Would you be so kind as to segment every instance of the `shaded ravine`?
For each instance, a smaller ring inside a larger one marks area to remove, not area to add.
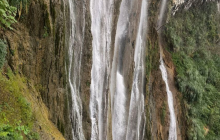
[[[161,29],[163,25],[162,26],[163,19],[165,12],[165,11],[167,4],[167,0],[163,0],[161,6],[160,11],[159,18],[157,26],[158,26],[159,38],[160,56],[160,68],[162,76],[163,81],[165,82],[167,95],[168,105],[170,114],[170,118],[169,135],[168,140],[177,140],[177,128],[175,112],[174,107],[173,94],[170,89],[168,81],[168,76],[166,68],[164,63],[162,53],[163,55],[163,51],[161,37]]]
[[[108,91],[109,87],[110,65],[110,61],[111,39],[112,22],[113,6],[113,0],[91,0],[90,3],[91,19],[92,23],[91,27],[93,39],[92,45],[93,47],[93,63],[91,73],[91,84],[90,109],[92,125],[91,136],[91,140],[103,140],[107,139],[107,132],[108,126],[107,122],[108,118],[107,119],[108,107]]]
[[[128,123],[127,129],[126,140],[140,140],[144,139],[144,135],[145,125],[146,118],[144,108],[144,85],[145,69],[144,71],[145,65],[144,60],[146,43],[147,25],[147,0],[142,0],[140,19],[138,32],[136,40],[134,61],[135,63],[134,73],[133,80],[131,97],[130,101],[130,105]]]
[[[69,0],[70,20],[70,32],[69,43],[68,56],[69,60],[67,65],[68,69],[68,81],[71,95],[72,99],[71,101],[72,103],[71,117],[72,129],[72,135],[74,140],[76,139],[83,140],[85,139],[83,132],[82,121],[82,102],[80,96],[80,75],[81,63],[82,49],[83,45],[84,31],[79,32],[76,28],[76,24],[77,20],[75,13],[76,14],[74,2],[74,0]],[[82,15],[86,15],[83,12]],[[85,21],[83,21],[83,24],[85,24]]]

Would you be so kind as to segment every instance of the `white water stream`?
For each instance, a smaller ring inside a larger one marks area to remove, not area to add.
[[[112,140],[144,140],[145,123],[144,100],[143,88],[144,90],[144,78],[145,74],[144,69],[145,64],[144,61],[146,42],[147,24],[147,0],[142,0],[139,24],[138,29],[135,46],[134,60],[135,64],[132,87],[129,110],[127,110],[127,90],[125,86],[123,71],[120,67],[124,60],[121,60],[120,52],[124,45],[125,38],[128,37],[131,12],[132,4],[138,1],[134,0],[122,0],[120,7],[120,12],[117,25],[115,40],[114,54],[111,73],[110,73],[111,66],[110,54],[112,41],[112,32],[113,10],[114,0],[91,0],[90,5],[91,19],[92,23],[91,28],[93,39],[92,45],[93,47],[93,61],[91,73],[91,82],[90,109],[92,125],[91,130],[91,140],[107,140],[108,126],[108,116],[109,97],[111,98],[111,103],[112,129]],[[68,53],[69,57],[68,77],[72,99],[72,113],[71,115],[73,139],[76,140],[83,140],[85,139],[82,126],[82,103],[80,97],[80,75],[82,51],[83,45],[75,45],[77,40],[78,43],[83,39],[83,35],[77,35],[76,22],[76,14],[73,0],[69,0],[71,28],[69,42],[69,49]],[[170,119],[169,140],[177,140],[176,120],[173,103],[173,95],[169,88],[167,76],[167,71],[161,55],[160,60],[161,63],[160,68],[164,82],[165,82],[168,99],[168,103],[170,114]],[[160,12],[158,26],[161,27],[166,4],[168,0],[163,0]],[[111,97],[109,95],[109,82],[110,74],[111,74],[111,80],[110,89]]]
[[[167,71],[163,61],[162,57],[161,55],[160,61],[161,65],[160,66],[161,74],[162,72],[162,77],[166,85],[166,89],[168,100],[168,105],[170,113],[170,123],[169,132],[169,136],[168,140],[177,140],[177,135],[176,124],[176,120],[174,108],[173,101],[173,95],[169,88],[168,79]]]
[[[76,26],[76,24],[75,7],[73,0],[69,0],[70,18],[70,31],[69,44],[68,55],[69,59],[68,70],[68,80],[71,94],[72,100],[72,110],[71,114],[72,130],[72,135],[74,140],[82,140],[86,139],[84,137],[82,125],[82,104],[79,91],[80,91],[80,72],[81,64],[82,46],[83,46],[81,41],[83,37],[83,34],[82,36],[78,34],[77,34],[75,26]],[[77,46],[75,45],[76,41],[77,40],[79,41],[81,45]]]
[[[143,0],[142,2],[141,13],[140,19],[138,32],[136,40],[134,62],[135,62],[134,75],[130,103],[129,116],[128,120],[127,133],[126,140],[142,140],[144,137],[144,132],[145,122],[144,101],[144,95],[143,91],[144,87],[144,78],[145,74],[144,69],[145,65],[144,60],[146,43],[147,25],[147,0]]]
[[[113,121],[112,128],[113,140],[121,140],[125,139],[126,127],[126,112],[127,114],[126,107],[126,91],[124,83],[124,79],[122,75],[118,72],[117,71],[116,80],[117,87],[116,90],[116,94],[114,100],[114,106]]]
[[[91,84],[90,107],[91,117],[92,123],[92,127],[91,140],[106,140],[107,138],[107,130],[108,128],[107,123],[108,117],[107,119],[108,107],[108,94],[109,84],[108,84],[110,72],[110,60],[111,38],[112,23],[113,5],[113,0],[91,0],[90,3],[91,19],[92,23],[91,27],[93,39],[92,45],[93,47],[93,62],[91,74]]]
[[[126,106],[127,96],[122,69],[120,69],[122,62],[121,56],[120,55],[122,47],[126,47],[123,41],[127,37],[128,33],[129,18],[131,7],[131,3],[135,0],[122,0],[120,7],[120,11],[118,20],[117,25],[115,40],[114,56],[113,59],[111,75],[111,81],[110,85],[111,99],[112,120],[112,139],[115,140],[125,140],[126,138],[127,118],[127,113]]]
[[[163,0],[161,6],[159,17],[158,25],[159,31],[159,38],[160,54],[160,68],[162,75],[162,77],[164,81],[166,86],[166,90],[168,99],[168,105],[170,114],[170,118],[169,135],[168,140],[177,140],[177,136],[176,119],[175,112],[173,102],[173,96],[172,92],[171,92],[169,87],[167,71],[162,57],[163,49],[162,51],[161,40],[161,35],[160,37],[161,32],[160,30],[161,28],[164,15],[166,6],[167,4],[167,0]]]

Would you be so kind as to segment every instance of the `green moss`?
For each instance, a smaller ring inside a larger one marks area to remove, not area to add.
[[[90,81],[87,81],[86,84],[89,88],[91,84]]]
[[[35,84],[35,89],[40,93],[45,92],[45,87],[43,85],[39,84],[37,84],[36,86]]]
[[[167,111],[166,108],[167,105],[164,101],[163,103],[160,114],[162,114],[160,116],[161,124],[164,125],[165,123],[165,119]]]
[[[49,36],[48,29],[45,25],[44,28],[44,32],[43,37],[45,38]]]
[[[51,34],[51,25],[49,24],[51,24],[49,16],[49,13],[46,9],[45,15],[44,13],[45,26],[46,27],[49,34]]]
[[[146,118],[145,132],[145,137],[147,138],[151,138],[151,122],[150,118],[151,118],[149,106],[145,106]]]
[[[198,6],[194,6],[187,11],[183,11],[179,12],[173,17],[171,17],[169,23],[165,26],[165,30],[164,35],[167,41],[169,48],[169,50],[172,54],[172,58],[175,65],[177,73],[176,80],[178,88],[183,94],[184,100],[186,100],[188,105],[188,110],[186,115],[188,124],[188,130],[187,134],[190,140],[194,140],[217,139],[220,137],[220,109],[220,104],[218,100],[220,97],[220,85],[219,87],[220,79],[220,57],[218,53],[218,49],[216,43],[219,39],[220,23],[219,25],[220,19],[217,10],[216,3],[211,2]],[[205,129],[209,131],[205,134]]]

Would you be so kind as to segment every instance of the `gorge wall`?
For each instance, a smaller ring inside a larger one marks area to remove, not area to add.
[[[170,115],[168,105],[166,85],[162,77],[160,62],[162,60],[166,69],[168,78],[168,85],[173,97],[173,104],[176,120],[177,140],[217,139],[219,135],[219,111],[218,98],[220,94],[219,83],[220,68],[219,63],[219,33],[220,29],[219,6],[218,1],[182,0],[167,1],[163,17],[159,17],[163,0],[30,0],[27,11],[23,13],[18,22],[12,25],[13,30],[0,28],[0,37],[7,45],[7,52],[6,61],[2,69],[0,83],[0,111],[2,106],[2,113],[11,114],[21,113],[15,119],[0,114],[0,124],[12,124],[21,119],[21,124],[27,127],[39,135],[39,139],[46,140],[54,139],[95,140],[131,140],[138,139],[165,140],[169,139]],[[28,109],[32,114],[29,120],[25,120],[25,111],[20,110],[7,112],[7,104],[16,110],[14,101],[20,103],[18,97],[24,99],[30,104]],[[22,132],[24,139],[30,139],[28,135]],[[19,87],[14,87],[9,83],[14,83]],[[162,21],[158,27],[158,20]],[[33,124],[29,128],[29,122]],[[8,121],[4,121],[6,117]]]

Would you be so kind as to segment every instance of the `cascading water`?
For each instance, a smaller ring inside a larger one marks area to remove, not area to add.
[[[113,140],[123,140],[125,138],[126,128],[126,118],[125,120],[126,112],[126,91],[124,83],[124,79],[120,72],[117,72],[116,79],[116,84],[118,85],[116,89],[116,94],[114,100],[115,100],[114,107],[113,122]]]
[[[140,19],[138,32],[136,40],[135,54],[134,58],[135,66],[134,71],[134,75],[132,89],[130,104],[129,115],[128,121],[127,132],[126,140],[142,140],[144,137],[144,133],[145,121],[144,102],[144,96],[143,92],[144,84],[144,78],[145,74],[144,71],[144,59],[146,43],[147,23],[147,0],[143,0],[142,3],[141,14]]]
[[[82,125],[82,104],[79,91],[80,83],[80,72],[81,64],[82,46],[81,40],[83,40],[81,36],[76,33],[76,28],[75,30],[76,23],[75,10],[74,12],[75,6],[73,0],[69,0],[70,18],[70,31],[69,44],[68,55],[69,59],[68,70],[68,80],[71,94],[72,100],[72,110],[71,114],[72,130],[73,139],[76,140],[82,140],[86,139],[84,137]],[[79,46],[75,46],[77,40],[80,45]]]
[[[169,135],[168,140],[177,140],[177,135],[176,120],[174,108],[173,101],[173,95],[171,91],[170,90],[168,82],[168,77],[166,67],[165,67],[162,55],[163,52],[161,44],[161,39],[160,32],[162,31],[160,31],[162,24],[163,17],[164,15],[165,9],[167,2],[167,0],[163,0],[162,3],[160,11],[159,19],[158,23],[159,31],[159,38],[160,54],[160,68],[162,75],[162,77],[164,81],[166,86],[166,90],[168,99],[168,104],[170,115],[170,120]]]
[[[173,1],[175,5],[179,5],[185,2],[185,0],[175,0]]]
[[[91,140],[103,140],[107,139],[107,131],[108,125],[107,127],[108,99],[108,85],[110,70],[110,60],[111,38],[112,18],[113,10],[112,12],[113,6],[112,8],[114,0],[91,0],[90,5],[91,17],[92,25],[91,27],[93,39],[92,47],[93,45],[93,62],[91,74],[91,85],[90,108],[92,124],[92,127]]]
[[[161,65],[160,63],[160,68],[162,75],[162,77],[166,85],[166,90],[168,98],[168,103],[170,114],[170,123],[169,132],[169,136],[168,140],[177,140],[177,135],[176,124],[176,120],[174,108],[173,101],[173,97],[172,93],[169,88],[168,79],[166,68],[163,61],[162,57],[162,55],[160,59]]]
[[[111,103],[112,109],[111,107],[112,113],[112,134],[113,140],[124,140],[126,137],[127,117],[126,104],[127,99],[126,94],[126,90],[124,81],[123,72],[121,67],[122,61],[120,56],[119,55],[121,52],[122,48],[127,47],[125,46],[124,45],[124,41],[128,33],[129,18],[132,0],[122,0],[120,8],[120,12],[119,17],[117,24],[117,27],[115,41],[114,55],[113,60],[111,75],[111,83],[110,87],[111,97]]]

